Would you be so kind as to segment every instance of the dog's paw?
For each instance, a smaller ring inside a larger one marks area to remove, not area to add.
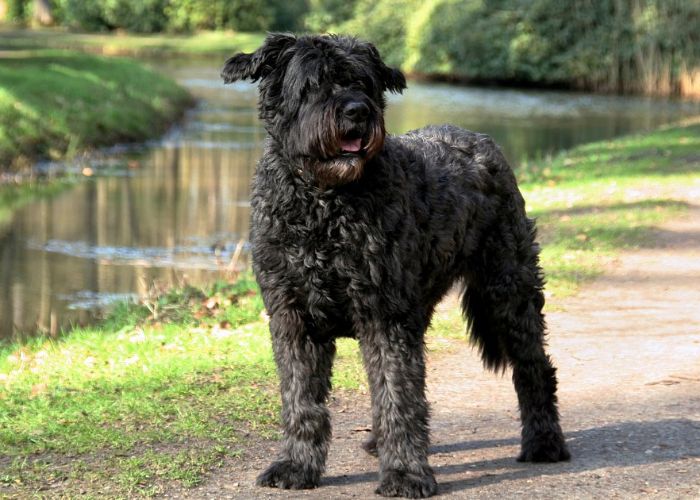
[[[320,475],[309,470],[301,465],[288,460],[273,462],[265,471],[258,476],[256,483],[258,486],[271,487],[285,489],[310,489],[318,486]]]
[[[566,461],[570,459],[570,455],[563,436],[558,432],[550,432],[552,433],[541,434],[523,443],[521,452],[517,459],[520,462],[551,462]]]
[[[378,457],[377,443],[376,439],[373,434],[372,436],[362,443],[362,448],[365,452],[374,457]]]
[[[434,495],[437,491],[437,483],[431,470],[429,468],[424,474],[420,475],[412,472],[395,470],[386,471],[381,474],[381,479],[379,487],[375,491],[375,493],[387,497],[425,498]]]

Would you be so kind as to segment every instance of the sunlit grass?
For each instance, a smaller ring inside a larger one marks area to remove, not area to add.
[[[542,248],[541,260],[548,280],[547,293],[553,301],[575,293],[581,284],[598,276],[609,261],[621,250],[644,246],[653,240],[655,228],[666,219],[681,215],[687,208],[687,202],[679,200],[679,193],[694,189],[700,192],[700,119],[692,119],[681,125],[666,126],[652,132],[582,145],[551,160],[523,165],[518,172],[530,215],[537,218]]]
[[[41,50],[14,56],[0,55],[0,168],[4,169],[11,165],[21,165],[37,157],[60,158],[90,147],[147,139],[160,134],[179,117],[191,101],[189,94],[170,79],[129,60],[103,57],[57,50]]]
[[[78,485],[92,480],[110,483],[117,494],[157,492],[161,481],[176,480],[186,487],[197,484],[209,467],[226,456],[238,454],[248,433],[263,437],[276,437],[279,408],[276,374],[266,321],[261,320],[262,304],[253,282],[245,279],[232,286],[216,285],[204,296],[191,292],[170,292],[166,298],[156,298],[145,305],[124,305],[101,327],[77,329],[61,339],[37,339],[27,344],[7,346],[0,351],[0,447],[4,451],[5,483],[30,490],[50,473],[72,476],[71,484]],[[335,389],[349,390],[367,386],[355,340],[340,341],[333,382]],[[77,454],[87,460],[58,470],[50,459],[42,462],[41,456],[57,457]],[[180,310],[170,308],[180,296]]]

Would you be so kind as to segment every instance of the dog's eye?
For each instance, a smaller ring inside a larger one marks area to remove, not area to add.
[[[364,82],[360,81],[356,82],[354,82],[349,86],[350,90],[366,93],[370,90],[371,90],[371,86],[368,87]]]

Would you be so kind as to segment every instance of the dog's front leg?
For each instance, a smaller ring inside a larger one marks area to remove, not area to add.
[[[425,393],[425,369],[423,337],[422,333],[413,332],[398,323],[367,328],[359,340],[371,389],[372,398],[373,428],[380,465],[380,484],[376,491],[380,495],[394,497],[423,498],[436,494],[437,484],[427,459],[429,440],[428,418],[429,414]]]
[[[332,340],[321,343],[313,341],[306,332],[303,320],[299,314],[288,312],[273,314],[270,323],[274,353],[279,375],[282,404],[282,419],[284,436],[283,447],[278,460],[272,463],[257,479],[257,485],[290,489],[303,489],[317,487],[324,469],[331,435],[330,416],[325,404],[330,388],[330,378],[336,343]]]

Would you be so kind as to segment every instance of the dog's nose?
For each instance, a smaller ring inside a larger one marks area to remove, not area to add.
[[[348,120],[357,121],[361,121],[367,118],[369,111],[369,107],[365,103],[358,101],[350,101],[345,105],[343,109],[343,113]]]

